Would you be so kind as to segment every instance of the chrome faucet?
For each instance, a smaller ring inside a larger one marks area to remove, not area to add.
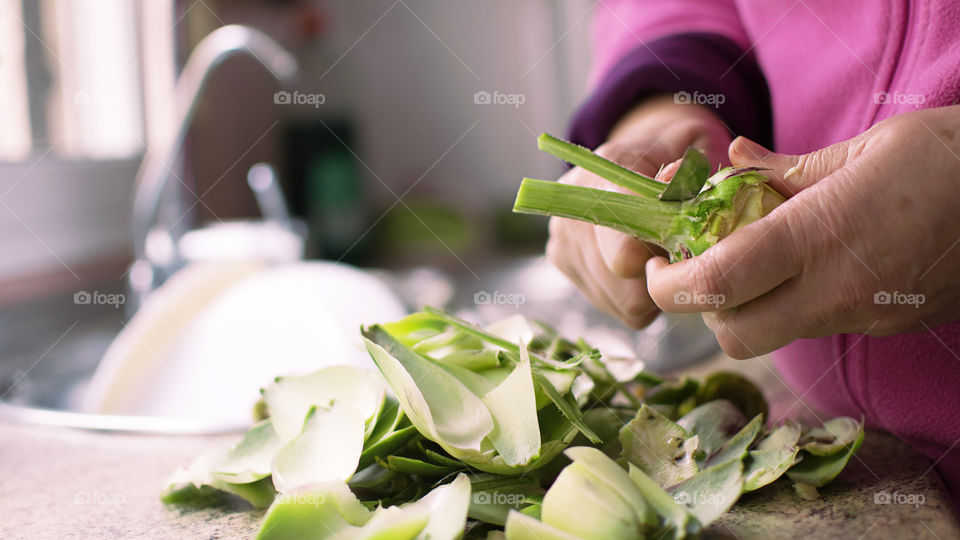
[[[298,71],[297,60],[275,41],[260,31],[241,25],[227,25],[214,30],[196,45],[177,80],[174,91],[175,115],[172,133],[165,134],[165,139],[158,142],[155,148],[148,148],[137,175],[133,205],[132,228],[135,260],[128,274],[132,302],[128,302],[130,310],[136,310],[143,298],[153,290],[181,262],[164,257],[154,257],[148,248],[148,237],[157,236],[169,247],[175,246],[179,236],[171,230],[156,226],[165,189],[181,155],[183,143],[193,118],[197,104],[208,79],[217,66],[229,57],[241,54],[253,56],[282,84],[291,82]]]

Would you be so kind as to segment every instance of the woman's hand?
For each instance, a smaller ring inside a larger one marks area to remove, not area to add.
[[[704,319],[717,336],[724,351],[735,358],[747,358],[770,352],[798,338],[847,333],[863,333],[877,336],[928,329],[960,318],[960,136],[960,106],[912,112],[883,121],[855,138],[803,156],[778,155],[740,137],[728,149],[733,165],[769,167],[772,187],[791,198],[768,215],[729,236],[696,258],[670,265],[662,258],[650,260],[646,267],[651,295],[661,309],[678,312],[704,312]],[[715,305],[680,304],[674,299],[719,298],[719,311]]]
[[[635,328],[646,326],[655,318],[659,311],[647,292],[644,267],[648,259],[664,253],[659,248],[613,230],[563,218],[551,218],[547,255],[550,261],[567,275],[593,304]],[[731,139],[726,128],[712,110],[698,105],[675,104],[672,96],[660,96],[646,101],[631,112],[615,127],[606,143],[597,149],[597,153],[639,173],[651,176],[656,174],[661,165],[679,159],[687,147],[692,145],[703,151],[714,165],[725,161],[727,147]],[[580,168],[574,168],[560,178],[559,182],[623,191],[613,184]]]

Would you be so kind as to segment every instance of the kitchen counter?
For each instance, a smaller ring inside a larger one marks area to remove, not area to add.
[[[255,534],[262,514],[240,505],[208,510],[185,510],[164,506],[157,497],[169,474],[197,453],[237,439],[233,436],[150,436],[101,433],[18,424],[5,420],[0,421],[0,464],[7,476],[0,485],[0,538],[249,538]],[[704,537],[712,538],[959,538],[960,530],[953,508],[930,462],[887,434],[869,431],[862,448],[841,476],[813,501],[799,500],[788,481],[782,480],[755,493],[745,495],[732,511],[710,526]],[[789,410],[789,416],[809,418],[814,414],[778,381],[766,359],[738,362],[719,356],[686,372],[701,373],[723,368],[743,372],[762,384],[769,397],[773,419]],[[891,504],[875,504],[876,494],[899,494]],[[918,504],[898,504],[908,498]]]

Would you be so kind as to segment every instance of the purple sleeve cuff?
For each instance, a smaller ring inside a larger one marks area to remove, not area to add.
[[[768,147],[772,146],[772,128],[769,90],[764,77],[755,59],[730,40],[718,34],[691,33],[673,35],[653,41],[628,53],[606,74],[592,94],[575,115],[569,134],[571,140],[589,148],[595,148],[604,142],[613,126],[636,104],[645,97],[656,94],[675,94],[677,98],[716,107],[718,114],[735,135],[744,135]]]

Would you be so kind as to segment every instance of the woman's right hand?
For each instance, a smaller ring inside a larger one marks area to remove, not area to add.
[[[665,254],[660,248],[613,230],[569,219],[553,217],[549,222],[550,235],[546,249],[548,259],[567,276],[594,305],[634,328],[641,328],[649,324],[660,313],[648,293],[645,276],[645,262],[653,256]],[[704,152],[712,165],[727,164],[727,149],[731,141],[729,132],[713,110],[703,106],[675,103],[672,96],[660,96],[644,101],[624,117],[612,131],[606,143],[596,149],[597,154],[644,175],[654,176],[663,165],[679,159],[688,146],[693,146]],[[610,190],[627,191],[577,166],[562,176],[560,182]],[[674,167],[666,167],[658,179],[666,181]]]

